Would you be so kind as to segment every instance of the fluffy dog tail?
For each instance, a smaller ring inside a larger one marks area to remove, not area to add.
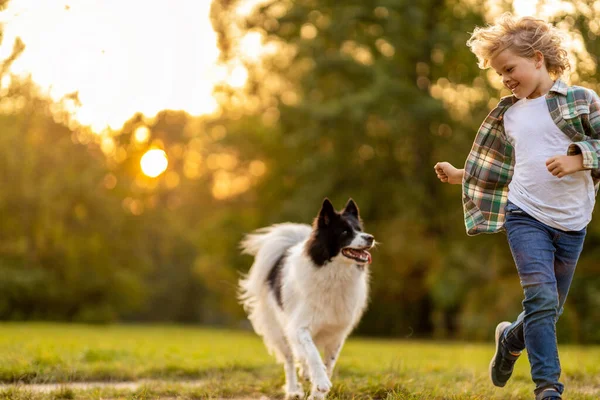
[[[269,273],[276,263],[287,250],[294,245],[303,241],[311,234],[312,229],[309,225],[289,223],[283,223],[260,229],[255,231],[244,238],[240,244],[243,253],[255,256],[255,260],[248,274],[242,276],[239,282],[239,289],[238,298],[248,314],[251,314],[262,291],[268,288],[266,284]]]

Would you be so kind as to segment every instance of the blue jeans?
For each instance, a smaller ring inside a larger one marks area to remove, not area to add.
[[[536,385],[535,393],[537,397],[545,389],[554,387],[560,394],[565,388],[559,381],[561,371],[558,353],[556,334],[556,322],[563,310],[563,306],[567,296],[586,233],[586,228],[580,231],[564,231],[550,227],[536,220],[509,201],[506,207],[505,229],[524,293],[523,311],[509,328],[505,330],[504,343],[509,351],[517,352],[526,348],[530,362],[532,378]]]

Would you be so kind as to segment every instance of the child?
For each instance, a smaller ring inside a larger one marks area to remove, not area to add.
[[[480,68],[493,68],[513,95],[503,98],[481,125],[463,169],[457,169],[447,162],[437,163],[434,168],[438,178],[443,182],[462,185],[462,198],[467,234],[492,233],[505,229],[524,293],[523,311],[513,323],[501,322],[495,330],[496,353],[490,363],[490,375],[494,386],[503,387],[511,376],[514,364],[523,349],[527,349],[537,400],[560,400],[564,387],[559,381],[561,371],[558,355],[555,324],[563,308],[593,209],[600,175],[598,160],[600,149],[600,100],[595,92],[586,88],[565,85],[559,78],[569,65],[557,30],[543,21],[529,17],[517,19],[506,13],[494,25],[476,29],[467,43],[478,59]]]

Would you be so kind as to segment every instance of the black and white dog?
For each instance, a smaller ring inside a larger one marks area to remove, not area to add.
[[[329,200],[325,199],[312,227],[304,224],[284,223],[260,229],[246,236],[241,245],[244,253],[255,256],[254,262],[248,274],[240,280],[240,299],[256,333],[262,337],[267,348],[284,365],[286,380],[285,390],[287,398],[302,398],[304,394],[296,374],[296,365],[300,370],[301,377],[310,379],[311,385],[310,399],[323,399],[332,387],[330,379],[339,354],[347,337],[359,321],[367,305],[370,255],[368,251],[375,243],[373,236],[362,231],[362,224],[356,204],[351,198],[342,211],[337,212]],[[321,358],[319,350],[323,350],[324,362]]]

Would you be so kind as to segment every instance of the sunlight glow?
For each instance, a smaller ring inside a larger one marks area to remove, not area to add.
[[[163,150],[159,149],[151,149],[145,153],[142,157],[140,161],[141,168],[143,173],[148,176],[153,178],[156,177],[165,171],[168,165],[168,160],[166,154]]]
[[[237,8],[237,13],[242,16],[249,16],[255,8],[261,5],[267,1],[265,0],[248,0],[240,2],[240,4]]]
[[[228,81],[231,86],[235,88],[240,88],[244,86],[248,77],[248,73],[245,67],[239,65],[234,67],[229,77]]]
[[[538,4],[538,0],[515,0],[513,4],[514,14],[518,16],[531,16],[536,14]]]
[[[140,126],[135,130],[134,135],[135,140],[139,143],[143,143],[147,142],[150,136],[150,130],[145,126]]]
[[[263,55],[276,53],[279,46],[263,43],[264,31],[252,31],[245,34],[240,43],[238,61],[226,66],[217,64],[219,53],[216,36],[209,18],[211,1],[179,0],[175,2],[151,4],[144,0],[76,0],[10,0],[7,9],[0,14],[4,37],[0,51],[0,60],[10,55],[15,38],[20,37],[26,45],[26,49],[11,67],[11,72],[23,76],[29,76],[56,101],[69,93],[77,92],[82,106],[72,109],[74,118],[97,133],[120,129],[124,122],[138,112],[150,117],[165,109],[184,110],[193,116],[220,112],[218,99],[213,94],[215,87],[224,84],[236,89],[243,88],[249,76],[244,62],[257,62]],[[247,15],[266,0],[241,0],[236,10],[239,16]],[[271,14],[277,15],[285,12],[290,4],[273,7]],[[143,143],[145,134],[136,132],[136,140]]]
[[[547,19],[555,15],[559,12],[563,11],[567,13],[574,13],[574,7],[572,2],[563,0],[548,0],[544,1],[536,0],[515,0],[513,3],[514,14],[518,16],[533,16],[544,19]]]
[[[25,42],[26,49],[13,65],[12,71],[19,75],[31,74],[32,78],[54,98],[58,99],[67,93],[78,91],[82,105],[75,118],[99,132],[108,126],[116,130],[137,111],[152,116],[162,109],[183,109],[194,115],[213,113],[218,106],[211,93],[218,79],[216,63],[219,52],[216,45],[216,36],[209,21],[210,1],[182,1],[151,4],[143,0],[66,1],[62,0],[11,0],[0,21],[4,26],[4,38],[0,54],[3,59],[10,53],[14,40],[18,35]]]

